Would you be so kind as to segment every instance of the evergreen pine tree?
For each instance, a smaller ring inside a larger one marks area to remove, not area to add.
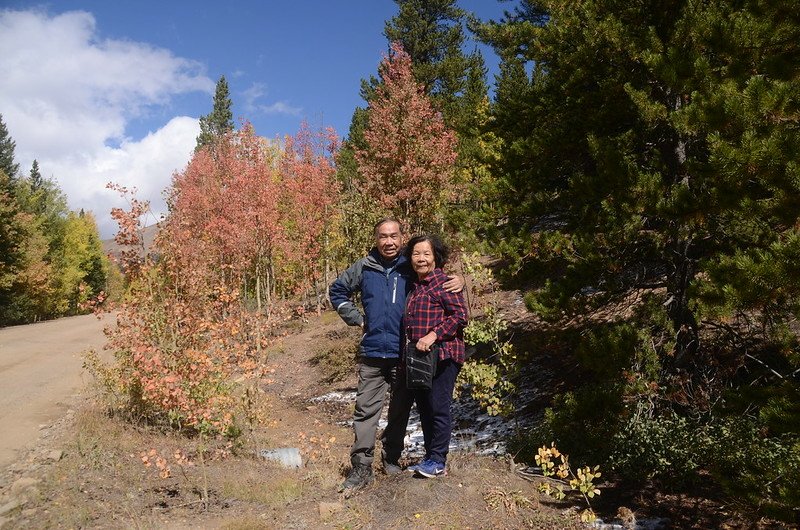
[[[52,270],[46,258],[49,243],[40,230],[33,215],[22,210],[19,203],[12,194],[3,190],[8,188],[8,177],[0,169],[0,326],[10,324],[34,321],[46,315],[46,307],[51,298],[49,284],[52,277]]]
[[[0,169],[0,210],[0,306],[8,305],[10,296],[9,289],[13,285],[20,270],[23,258],[21,254],[22,242],[25,237],[18,205],[6,190],[8,177]],[[0,314],[0,324],[7,320]]]
[[[456,5],[456,0],[395,0],[399,9],[398,14],[386,22],[384,32],[389,42],[399,42],[411,57],[414,68],[415,79],[423,85],[434,104],[443,114],[447,126],[456,131],[460,139],[467,137],[470,131],[470,120],[474,117],[475,109],[473,105],[488,96],[483,59],[477,50],[468,56],[464,51],[467,40],[465,30],[467,13]],[[483,84],[474,84],[474,77],[480,73],[484,76]],[[468,155],[459,149],[462,158]],[[473,77],[472,85],[469,77]],[[468,94],[468,89],[474,93]]]
[[[200,118],[200,134],[197,138],[197,144],[195,150],[198,150],[205,146],[213,144],[216,139],[226,134],[234,129],[233,117],[231,108],[233,103],[230,98],[228,85],[224,76],[221,76],[216,85],[212,111],[211,113]]]
[[[9,133],[0,113],[0,170],[7,176],[5,187],[5,191],[12,191],[16,177],[19,170],[19,166],[15,161],[15,149],[16,145]]]
[[[717,4],[706,6],[677,1],[670,8],[554,1],[534,3],[546,6],[552,16],[538,27],[518,21],[511,25],[523,41],[513,43],[535,67],[529,89],[522,83],[518,54],[506,53],[495,109],[499,133],[506,139],[501,172],[506,175],[508,212],[531,230],[545,217],[559,219],[558,233],[569,239],[569,281],[553,283],[550,300],[572,301],[587,285],[611,295],[633,287],[664,284],[664,303],[676,331],[676,359],[698,349],[698,307],[690,301],[705,272],[717,271],[723,256],[740,256],[745,247],[752,254],[790,243],[798,216],[799,184],[793,179],[798,139],[790,120],[797,63],[791,59],[795,44],[787,44],[798,28],[778,20],[781,8],[762,14]],[[791,307],[795,285],[785,284],[789,291],[779,299],[784,310]],[[739,45],[745,52],[728,53]]]
[[[530,307],[546,318],[578,317],[586,325],[574,348],[583,366],[597,375],[597,385],[562,401],[561,433],[578,430],[575,447],[579,451],[594,444],[607,452],[627,421],[655,416],[660,408],[652,405],[662,396],[706,396],[681,405],[707,412],[710,399],[722,399],[721,389],[744,378],[765,388],[766,401],[747,403],[784,420],[763,427],[764,432],[797,432],[790,419],[796,416],[795,388],[800,358],[800,345],[789,325],[800,313],[800,134],[796,115],[800,102],[800,14],[783,3],[674,0],[654,3],[527,0],[501,24],[483,26],[482,35],[495,46],[503,61],[492,122],[502,150],[491,170],[501,176],[498,250],[514,250],[517,265],[550,275],[546,284],[526,297]],[[786,492],[799,474],[795,468],[778,480]],[[644,303],[630,305],[631,296],[640,296]],[[746,364],[748,376],[735,369]]]
[[[462,115],[460,119],[461,125],[458,147],[459,156],[455,173],[450,207],[448,209],[448,223],[461,237],[463,243],[475,248],[487,233],[496,215],[494,208],[496,200],[496,186],[497,180],[490,169],[489,164],[497,155],[499,145],[497,135],[489,129],[490,109],[486,79],[486,68],[481,55],[477,54],[472,57],[461,102]]]
[[[432,98],[434,105],[444,113],[446,125],[459,131],[459,99],[465,89],[467,72],[470,68],[470,58],[464,55],[462,49],[465,42],[464,24],[465,12],[456,6],[456,0],[394,0],[398,4],[399,12],[385,24],[384,34],[390,42],[399,42],[410,56],[413,64],[415,79],[425,87],[426,91]]]
[[[42,187],[42,176],[39,167],[38,161],[34,158],[30,172],[29,176],[30,184],[32,191],[35,192]]]

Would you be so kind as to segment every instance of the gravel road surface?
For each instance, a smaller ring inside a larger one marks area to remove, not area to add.
[[[0,469],[5,469],[37,441],[41,427],[56,420],[75,404],[90,376],[82,370],[82,352],[91,349],[101,351],[105,341],[103,327],[114,323],[114,316],[106,316],[99,320],[93,315],[84,315],[28,325],[0,328]]]

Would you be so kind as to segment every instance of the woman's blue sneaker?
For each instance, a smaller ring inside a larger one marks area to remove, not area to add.
[[[431,460],[425,460],[415,468],[416,473],[428,478],[432,478],[446,475],[445,464],[443,463]]]

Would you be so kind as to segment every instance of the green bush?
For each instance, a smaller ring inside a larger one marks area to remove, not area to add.
[[[671,487],[682,486],[696,480],[701,467],[708,462],[704,461],[712,444],[707,427],[698,422],[682,417],[670,412],[662,416],[649,417],[645,414],[636,414],[629,418],[614,435],[609,463],[612,469],[625,479],[631,481],[658,479],[664,484]]]
[[[723,487],[727,493],[750,506],[755,507],[764,515],[790,521],[798,519],[800,503],[800,437],[796,434],[786,434],[775,436],[765,436],[765,427],[755,420],[747,417],[725,419],[712,427],[711,435],[715,448],[709,452],[711,470],[714,477]]]
[[[508,324],[493,306],[486,306],[483,318],[471,320],[464,332],[465,344],[475,348],[475,355],[464,364],[456,382],[456,393],[466,389],[470,394],[489,415],[498,415],[509,416],[513,411],[512,396],[517,388],[512,381],[516,375],[519,367],[517,356],[511,343],[503,338],[503,334],[507,330]]]
[[[552,407],[546,409],[542,422],[528,432],[520,433],[510,442],[509,447],[526,460],[532,459],[543,440],[554,442],[565,452],[571,455],[577,465],[585,463],[606,461],[611,449],[610,443],[618,428],[620,415],[623,410],[618,385],[600,384],[585,387],[557,396]]]

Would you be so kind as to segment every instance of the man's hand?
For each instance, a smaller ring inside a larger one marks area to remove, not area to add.
[[[448,276],[448,279],[442,286],[445,291],[452,293],[458,293],[462,291],[465,285],[465,281],[463,277],[456,275]]]

